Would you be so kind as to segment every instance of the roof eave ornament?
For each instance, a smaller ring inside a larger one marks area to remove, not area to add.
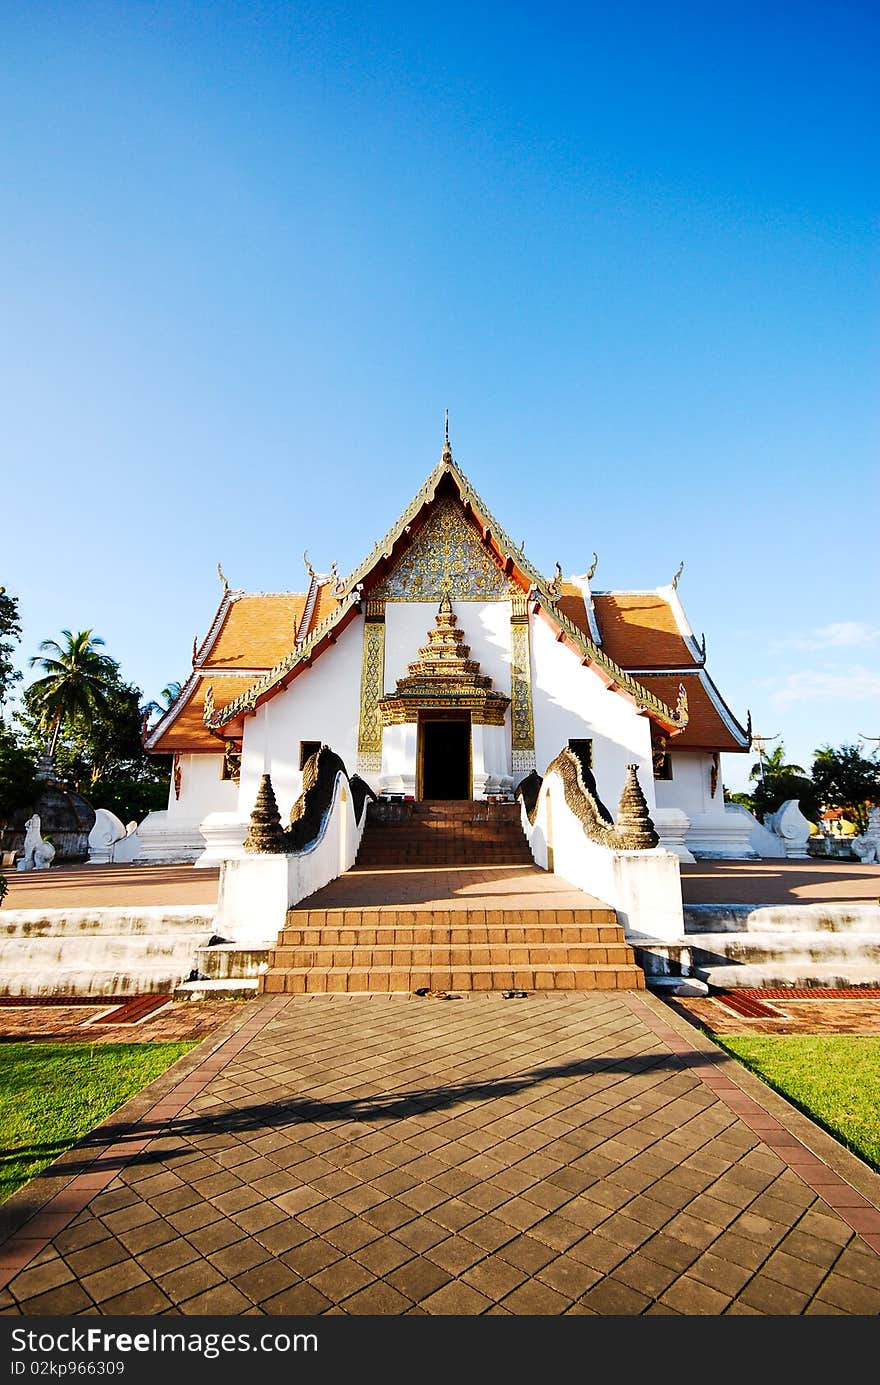
[[[449,432],[449,411],[447,407],[445,411],[445,437],[441,460],[443,464],[448,465],[453,464],[453,456],[450,443]]]
[[[682,560],[677,570],[672,579],[671,585],[673,591],[676,591],[685,566],[684,560]]]
[[[684,730],[687,726],[689,718],[688,696],[684,683],[680,682],[678,690],[678,694],[674,711],[675,724],[680,730]]]

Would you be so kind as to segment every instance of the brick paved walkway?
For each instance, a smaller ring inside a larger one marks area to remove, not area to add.
[[[233,1014],[239,1003],[234,1001],[170,1002],[137,1023],[116,1022],[115,1015],[122,1012],[123,1006],[108,1007],[107,1001],[97,1000],[84,1004],[5,1004],[0,998],[0,1043],[28,1041],[51,1042],[66,1040],[84,1043],[128,1043],[202,1040]],[[94,1022],[104,1015],[109,1022]]]
[[[636,993],[552,993],[520,1001],[475,995],[464,1000],[267,998],[247,1004],[220,1032],[1,1209],[12,1235],[0,1251],[0,1309],[6,1313],[342,1313],[405,1314],[876,1313],[880,1307],[880,1179],[656,1000]]]
[[[682,997],[670,1002],[676,1010],[717,1034],[771,1034],[880,1035],[880,1000],[851,992],[848,998],[827,999],[818,989],[814,999],[790,999],[772,991],[770,998],[762,999],[761,1007],[773,1013],[752,1017],[737,1012],[737,993],[698,997]]]

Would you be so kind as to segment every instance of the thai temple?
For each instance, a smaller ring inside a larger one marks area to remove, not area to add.
[[[583,575],[548,577],[537,570],[484,503],[453,458],[447,431],[442,458],[401,516],[348,576],[318,574],[307,562],[308,586],[302,592],[252,593],[226,585],[204,639],[193,647],[192,668],[176,701],[146,735],[147,750],[174,756],[167,811],[153,814],[139,827],[141,859],[218,862],[239,856],[261,783],[267,774],[283,821],[303,791],[303,770],[316,749],[325,744],[382,800],[510,800],[528,776],[541,776],[564,748],[591,774],[598,801],[616,804],[632,764],[661,845],[682,859],[751,855],[746,839],[753,821],[724,805],[721,755],[748,751],[751,733],[730,710],[706,669],[705,642],[696,640],[680,600],[677,580],[651,591],[607,591],[595,586],[596,559]]]

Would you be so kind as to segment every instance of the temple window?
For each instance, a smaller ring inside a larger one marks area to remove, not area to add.
[[[300,744],[299,766],[300,770],[304,769],[306,763],[311,756],[319,751],[321,745],[321,741],[303,740]]]

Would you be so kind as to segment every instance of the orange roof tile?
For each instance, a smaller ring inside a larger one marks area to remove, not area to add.
[[[696,667],[697,663],[678,628],[672,608],[658,593],[619,592],[594,593],[593,599],[604,651],[625,669],[635,669],[691,666]]]
[[[638,681],[669,705],[675,705],[679,683],[684,683],[687,692],[689,717],[687,728],[669,740],[669,749],[673,751],[692,749],[728,751],[745,751],[749,743],[744,744],[731,732],[712,700],[699,674],[640,674]]]
[[[306,605],[306,595],[298,593],[276,594],[244,594],[232,600],[219,633],[201,666],[205,669],[244,669],[267,670],[294,648],[298,625]]]
[[[214,676],[200,677],[172,722],[155,744],[150,747],[152,753],[165,754],[177,751],[223,753],[223,741],[208,731],[204,725],[203,714],[205,695],[208,686],[213,686],[215,703],[221,706],[232,700],[247,689],[254,680],[250,675],[244,674],[237,676],[215,674]]]

